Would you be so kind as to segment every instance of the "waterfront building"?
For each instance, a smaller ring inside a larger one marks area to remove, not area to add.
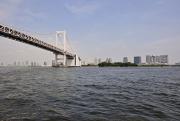
[[[14,65],[15,67],[17,64],[15,60]]]
[[[94,65],[99,65],[97,64],[101,63],[101,58],[95,58],[94,63]]]
[[[47,62],[45,60],[43,64],[45,66],[47,66]]]
[[[106,63],[112,63],[112,59],[111,58],[107,58],[106,61]]]
[[[161,59],[160,56],[155,56],[155,64],[160,64],[161,63]]]
[[[108,63],[109,59],[110,58],[106,58],[106,63]]]
[[[180,62],[176,63],[174,64],[180,66]]]
[[[32,61],[31,64],[32,68],[34,65],[34,63]]]
[[[33,62],[33,66],[37,66],[36,62]]]
[[[124,57],[123,59],[123,63],[128,63],[128,57]]]
[[[147,55],[146,58],[146,63],[149,64],[168,64],[168,55],[152,56],[154,55],[150,56],[152,55]]]
[[[19,62],[18,60],[17,66],[21,66],[20,60]]]
[[[25,64],[27,66],[29,66],[29,61],[26,61]]]
[[[98,59],[98,64],[101,63],[101,58]]]
[[[94,60],[94,65],[97,65],[98,63],[98,59],[96,57]]]
[[[146,62],[147,64],[151,64],[151,55],[146,55]]]
[[[87,61],[82,61],[82,65],[87,65],[86,62]]]
[[[134,63],[137,64],[141,64],[141,57],[139,56],[135,56],[134,59]]]
[[[160,63],[163,64],[168,64],[168,55],[160,55]]]
[[[156,56],[152,56],[151,60],[152,58],[152,63],[155,64],[156,62]]]

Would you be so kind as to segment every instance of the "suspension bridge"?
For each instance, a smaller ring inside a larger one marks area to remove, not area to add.
[[[45,39],[41,39],[35,36],[32,36],[32,34],[27,34],[27,32],[17,30],[12,27],[6,25],[0,24],[0,36],[17,41],[31,45],[51,52],[55,55],[55,57],[52,61],[52,66],[55,67],[72,67],[81,66],[81,58],[77,56],[77,55],[73,50],[69,43],[69,38],[68,40],[67,32],[65,31],[56,31],[55,36],[55,38],[51,38],[54,42],[55,40],[55,44],[51,44],[45,41],[46,37]],[[64,41],[59,44],[60,39],[62,41]]]

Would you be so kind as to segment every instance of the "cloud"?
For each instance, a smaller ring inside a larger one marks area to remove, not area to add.
[[[41,21],[47,18],[47,15],[43,12],[39,11],[35,11],[31,9],[25,8],[27,9],[22,10],[24,11],[18,12],[20,13],[16,16],[20,16],[16,19],[21,22],[22,20],[22,22],[25,21],[32,22],[36,22],[38,20],[39,21],[40,20]]]
[[[13,23],[10,21],[14,20],[12,21],[16,23],[25,22],[32,22],[41,21],[47,18],[47,15],[43,12],[35,10],[31,8],[28,7],[30,6],[22,6],[20,7],[21,4],[23,4],[24,0],[1,0],[0,7],[0,20],[1,24],[5,24],[9,25],[10,22],[11,24]]]
[[[18,7],[22,2],[24,0],[2,0],[0,6],[0,21],[5,21],[6,20],[13,15]]]
[[[65,8],[70,12],[74,14],[91,14],[97,11],[100,7],[100,5],[96,3],[76,3],[72,4],[65,4]]]

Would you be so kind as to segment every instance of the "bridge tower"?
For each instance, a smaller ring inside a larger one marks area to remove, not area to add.
[[[59,67],[58,66],[68,67],[72,66],[70,67],[75,66],[81,66],[81,59],[73,52],[72,51],[71,49],[69,50],[68,40],[66,31],[56,31],[56,47],[58,47],[58,42],[60,38],[63,39],[63,51],[64,51],[63,55],[58,55],[56,52],[55,55],[55,66]],[[74,56],[73,57],[69,57],[67,54],[68,52],[74,53]],[[60,57],[62,58],[59,58]]]
[[[67,54],[66,56],[67,48],[67,38],[66,31],[56,31],[56,47],[58,47],[58,44],[59,38],[63,38],[63,51],[64,51],[63,55],[60,55],[56,53],[54,53],[55,55],[55,59],[54,66],[58,66],[56,67],[61,66],[66,67],[67,65]]]

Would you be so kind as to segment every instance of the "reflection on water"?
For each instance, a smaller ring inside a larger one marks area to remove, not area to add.
[[[94,67],[78,68],[30,68],[16,67],[12,68],[4,67],[0,69],[0,120],[15,121],[23,120],[32,121],[81,121],[130,121],[146,121],[151,120],[158,121],[173,121],[180,119],[180,68],[172,68],[168,67],[158,68],[98,68]]]

